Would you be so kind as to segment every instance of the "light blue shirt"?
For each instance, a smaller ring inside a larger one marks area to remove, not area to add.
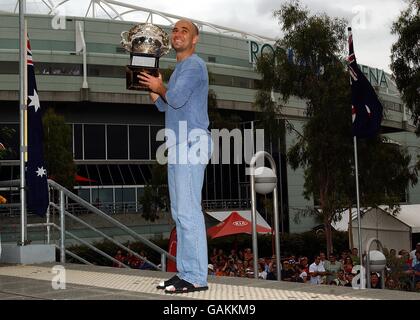
[[[170,78],[167,88],[166,97],[166,102],[160,97],[156,100],[155,104],[160,112],[165,112],[165,125],[166,129],[173,130],[177,139],[176,144],[179,144],[188,139],[191,130],[198,129],[204,134],[209,134],[208,125],[209,127],[208,108],[208,74],[205,62],[195,54],[177,63],[174,71]],[[179,130],[179,125],[180,121],[186,128],[186,134]],[[173,142],[167,141],[167,147],[173,146]]]

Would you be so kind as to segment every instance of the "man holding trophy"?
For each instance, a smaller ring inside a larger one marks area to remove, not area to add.
[[[172,29],[171,40],[172,47],[176,52],[177,64],[167,86],[164,86],[161,75],[156,76],[146,71],[138,75],[140,85],[149,89],[151,98],[158,110],[165,113],[165,129],[173,132],[176,139],[167,139],[166,144],[168,151],[168,180],[172,217],[176,224],[177,238],[177,275],[166,281],[162,281],[157,288],[164,289],[166,293],[184,293],[209,289],[207,282],[208,264],[206,231],[201,204],[201,198],[205,168],[210,157],[211,141],[210,133],[208,129],[209,124],[207,103],[208,93],[208,74],[205,62],[195,54],[195,48],[199,38],[199,31],[196,25],[188,20],[179,20]],[[185,126],[188,134],[182,133]],[[197,150],[200,154],[197,162]]]

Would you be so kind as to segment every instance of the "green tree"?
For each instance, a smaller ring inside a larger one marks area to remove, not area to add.
[[[4,128],[0,128],[0,161],[9,155],[13,154],[13,150],[8,146],[11,138],[15,133],[15,130],[7,127],[2,127]]]
[[[74,163],[72,151],[72,135],[71,128],[66,124],[63,116],[59,115],[50,107],[43,116],[44,142],[44,153],[49,177],[70,190],[73,189],[76,172],[76,167]]]
[[[342,19],[333,19],[325,15],[310,15],[308,11],[302,7],[298,1],[285,3],[275,14],[281,24],[284,37],[278,41],[275,57],[265,55],[257,63],[257,68],[263,75],[262,88],[257,97],[257,105],[265,112],[271,113],[277,110],[271,99],[271,91],[279,91],[285,104],[292,95],[306,100],[308,120],[304,126],[303,134],[297,138],[296,143],[288,152],[288,161],[295,170],[300,166],[304,168],[305,181],[304,188],[304,196],[308,199],[313,196],[319,201],[321,210],[317,211],[317,215],[324,224],[328,252],[332,252],[332,240],[331,223],[340,208],[346,207],[349,201],[344,191],[344,183],[351,175],[350,161],[352,152],[350,128],[349,80],[339,56],[344,56],[346,22]],[[293,50],[294,62],[290,62],[289,48]]]
[[[420,2],[417,0],[406,0],[408,6],[406,10],[402,11],[398,19],[392,26],[392,33],[398,36],[397,42],[392,46],[391,55],[391,68],[395,76],[397,86],[402,95],[402,99],[413,113],[413,119],[417,129],[416,134],[420,134],[419,118],[420,116]]]
[[[163,166],[156,162],[152,167],[152,177],[150,182],[145,186],[143,194],[139,201],[142,206],[142,216],[147,220],[154,221],[159,218],[159,213],[166,210],[170,209],[169,196],[169,192],[167,184],[167,165]]]
[[[288,161],[293,169],[303,167],[305,180],[303,193],[306,199],[314,198],[320,210],[307,210],[304,214],[313,214],[324,226],[327,252],[333,252],[331,222],[340,219],[344,209],[352,206],[355,202],[355,179],[353,149],[351,133],[351,106],[349,79],[344,62],[346,43],[346,22],[342,19],[328,17],[324,14],[312,15],[296,1],[284,4],[275,14],[282,26],[284,38],[278,41],[275,56],[265,55],[257,61],[257,69],[263,74],[262,87],[256,98],[257,104],[263,112],[270,114],[267,118],[278,118],[280,110],[276,110],[276,104],[272,99],[271,91],[278,92],[282,95],[283,104],[287,102],[290,96],[295,96],[305,100],[307,120],[303,127],[303,132],[297,136],[295,144],[288,150]],[[383,204],[394,206],[399,203],[409,182],[416,183],[416,172],[409,170],[410,155],[397,146],[387,143],[384,138],[378,137],[368,140],[359,140],[359,169],[362,206],[377,206]],[[293,60],[289,59],[288,47],[293,51]]]

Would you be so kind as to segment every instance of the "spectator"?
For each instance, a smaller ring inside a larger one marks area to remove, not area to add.
[[[307,281],[308,275],[306,271],[304,269],[302,265],[298,264],[296,268],[298,273],[297,282],[306,283]]]
[[[120,263],[114,262],[113,263],[113,267],[122,268],[123,268],[123,264],[125,263],[126,257],[123,255],[121,250],[118,250],[116,256],[115,254],[114,259],[118,260],[119,262]]]
[[[286,281],[293,281],[295,277],[295,272],[293,268],[288,260],[287,260],[283,262],[283,267],[281,271],[281,280]]]
[[[390,249],[389,254],[390,258],[396,258],[396,250],[394,249]]]
[[[418,242],[415,247],[415,249],[410,252],[410,258],[413,259],[415,258],[416,251],[420,251],[420,242]]]
[[[147,261],[147,255],[146,252],[142,251],[140,253],[140,256],[144,258],[145,260],[141,260],[138,268],[144,270],[153,270],[156,268]],[[139,258],[138,260],[140,260]]]
[[[129,266],[134,269],[139,269],[142,263],[142,262],[139,258],[135,256],[130,252],[128,252],[126,261]]]
[[[344,265],[346,261],[346,257],[347,259],[348,255],[347,251],[344,251],[341,253],[341,257],[339,261],[341,262],[343,266],[344,266]]]
[[[399,262],[401,266],[401,272],[399,272],[399,282],[402,289],[408,291],[413,289],[412,276],[413,272],[412,271],[412,259],[410,259],[410,254],[408,251],[404,250],[400,250],[399,252],[400,258],[399,257]]]
[[[352,272],[346,274],[346,278],[347,282],[344,286],[349,287],[353,287],[353,282],[352,284],[354,277],[357,273],[356,271],[352,271]]]
[[[324,262],[324,268],[327,273],[326,284],[331,284],[332,281],[338,278],[338,271],[343,269],[341,262],[337,261],[336,262],[336,257],[334,254],[330,254],[329,259],[329,261]]]
[[[373,272],[370,275],[370,285],[372,289],[381,289],[381,285],[379,277],[377,273]]]
[[[353,248],[350,257],[353,263],[353,265],[360,265],[360,258],[358,253],[358,249],[357,248]]]
[[[315,261],[309,266],[310,282],[312,284],[321,284],[321,277],[322,277],[327,274],[326,273],[324,268],[320,262],[321,262],[320,256],[316,256],[315,259]]]
[[[347,282],[348,284],[348,279],[347,281],[345,274],[343,270],[338,270],[336,275],[338,276],[332,281],[335,285],[340,286],[346,286]]]
[[[238,259],[238,256],[235,249],[232,249],[230,255],[229,254],[228,259],[231,259],[236,263]]]
[[[299,264],[301,264],[304,270],[308,275],[309,273],[309,269],[308,258],[306,257],[302,257],[300,260]]]
[[[258,267],[258,278],[261,279],[262,279],[266,280],[267,276],[267,271],[266,273],[265,269],[262,268],[261,264],[259,264]]]
[[[232,259],[228,259],[225,264],[222,270],[225,274],[231,275],[231,274],[235,275],[237,271],[237,266],[236,268],[235,261]]]
[[[347,256],[345,259],[345,261],[343,265],[343,269],[345,272],[346,273],[351,273],[354,265],[353,266],[353,262],[350,256]]]
[[[224,253],[223,249],[219,249],[215,259],[215,264],[223,268],[223,267],[227,260],[227,258]]]
[[[418,286],[420,281],[420,250],[415,252],[415,257],[412,262],[412,272],[414,279],[414,287],[417,289]]]
[[[238,259],[243,262],[245,261],[244,253],[243,250],[239,250],[238,253]]]
[[[277,280],[277,266],[275,258],[274,260],[273,258],[269,266],[269,271],[268,271],[266,279],[269,280]]]
[[[320,257],[320,263],[325,269],[325,265],[324,265],[327,260],[326,261],[326,256],[324,252],[321,251],[319,255]]]
[[[385,287],[390,290],[393,290],[398,289],[396,281],[392,278],[388,278],[386,282]]]
[[[216,265],[217,263],[217,257],[218,253],[217,248],[213,248],[212,253],[210,256],[210,260],[213,265]]]
[[[246,248],[248,249],[245,249],[244,258],[244,260],[250,262],[253,258],[253,254],[251,249],[250,248]]]

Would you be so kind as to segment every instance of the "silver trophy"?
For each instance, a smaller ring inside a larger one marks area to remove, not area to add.
[[[137,76],[141,72],[145,72],[154,76],[159,76],[159,58],[170,51],[170,42],[168,34],[160,27],[149,23],[135,24],[129,31],[123,31],[121,34],[121,44],[130,54],[130,65],[126,65],[126,88],[130,90],[141,90],[148,91],[149,89],[141,85]]]

